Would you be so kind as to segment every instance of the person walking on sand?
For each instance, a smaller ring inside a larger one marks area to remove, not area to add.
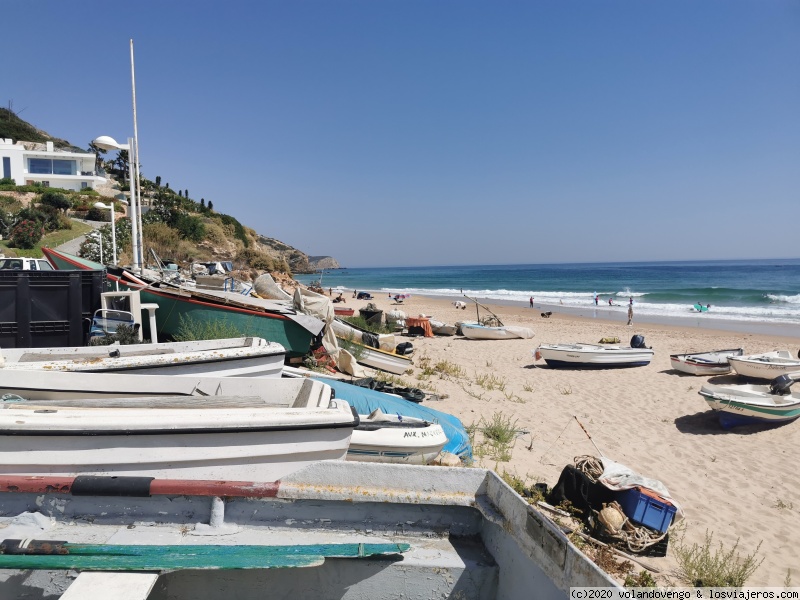
[[[632,302],[631,302],[628,307],[628,320],[627,325],[630,326],[632,325],[633,313],[633,311]]]
[[[532,295],[529,300],[530,308],[533,308],[534,304],[534,298]]]

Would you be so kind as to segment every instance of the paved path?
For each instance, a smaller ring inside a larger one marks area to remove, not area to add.
[[[86,235],[82,235],[55,248],[57,250],[71,254],[77,255],[81,245],[86,238]],[[93,221],[77,219],[74,220],[91,226],[96,229],[108,223],[100,221]]]

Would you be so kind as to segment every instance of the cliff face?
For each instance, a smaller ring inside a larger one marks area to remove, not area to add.
[[[342,268],[335,258],[328,256],[309,256],[308,258],[311,268],[316,271],[324,269],[337,269]]]
[[[285,257],[291,269],[292,273],[312,273],[321,269],[327,269],[340,268],[338,261],[334,258],[327,256],[317,256],[311,257],[301,251],[273,238],[271,238],[258,234],[256,241],[270,253],[277,257]]]

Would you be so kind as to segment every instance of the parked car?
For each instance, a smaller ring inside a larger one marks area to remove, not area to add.
[[[27,270],[38,271],[53,270],[52,266],[45,258],[2,258],[0,261],[0,270]]]

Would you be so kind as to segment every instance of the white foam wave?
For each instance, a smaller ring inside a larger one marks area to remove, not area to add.
[[[795,304],[800,304],[800,294],[796,295],[767,294],[766,294],[766,298],[773,302],[777,302]]]

